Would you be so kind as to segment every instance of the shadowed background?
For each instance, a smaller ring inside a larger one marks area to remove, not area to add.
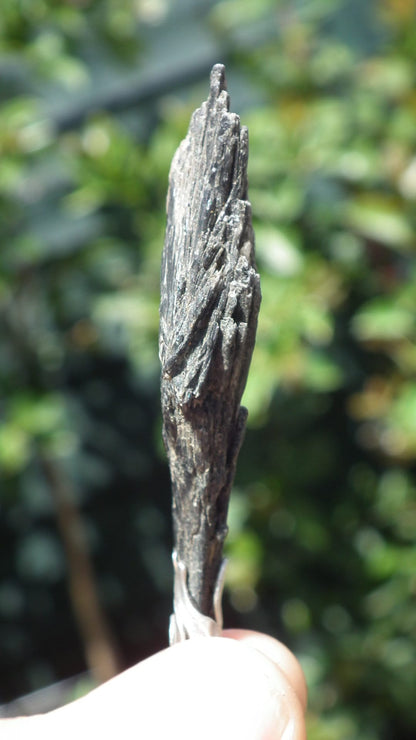
[[[165,646],[171,602],[171,535],[169,478],[161,442],[157,345],[160,260],[164,234],[167,175],[173,153],[186,132],[191,112],[206,98],[211,64],[225,62],[232,107],[250,131],[249,179],[263,296],[257,342],[245,397],[250,417],[231,502],[225,624],[265,630],[286,641],[302,661],[310,688],[309,739],[318,740],[414,738],[416,667],[416,494],[415,200],[416,192],[415,0],[222,0],[65,0],[3,0],[0,11],[0,703],[73,676],[66,697]]]

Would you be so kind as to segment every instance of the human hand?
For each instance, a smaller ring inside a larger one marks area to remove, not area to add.
[[[134,666],[75,702],[45,715],[19,720],[4,720],[3,740],[21,739],[40,740],[80,740],[91,737],[101,740],[163,740],[306,740],[304,713],[306,705],[306,687],[302,671],[296,659],[285,646],[267,635],[242,630],[225,630],[220,638],[196,638],[175,645]]]

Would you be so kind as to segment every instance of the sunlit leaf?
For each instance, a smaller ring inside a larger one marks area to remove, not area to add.
[[[404,213],[387,199],[377,198],[365,198],[350,203],[345,209],[345,219],[350,228],[368,238],[376,240],[393,248],[407,251],[414,242],[414,234]]]
[[[361,340],[392,340],[404,338],[408,336],[414,331],[415,325],[415,319],[414,312],[398,305],[396,301],[385,299],[375,299],[367,304],[359,311],[355,315],[352,321],[352,328],[356,336]]]

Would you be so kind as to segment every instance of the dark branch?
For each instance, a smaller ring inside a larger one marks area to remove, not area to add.
[[[215,65],[212,71],[209,98],[193,115],[187,136],[178,148],[171,166],[167,204],[167,228],[162,262],[160,324],[160,356],[162,367],[161,395],[164,428],[163,434],[171,471],[175,547],[188,572],[188,587],[196,606],[204,615],[213,616],[213,591],[222,559],[222,545],[227,532],[226,522],[228,503],[247,413],[240,405],[254,345],[260,298],[259,278],[254,263],[254,239],[251,221],[251,206],[247,199],[248,136],[237,115],[230,112],[223,65]]]

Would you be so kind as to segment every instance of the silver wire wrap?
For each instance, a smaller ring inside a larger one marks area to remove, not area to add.
[[[169,633],[169,641],[171,645],[193,637],[200,637],[219,636],[222,631],[223,622],[222,609],[222,597],[225,576],[226,560],[222,562],[215,587],[213,601],[214,619],[202,614],[195,606],[189,593],[187,585],[187,570],[185,564],[178,559],[177,553],[174,549],[172,556],[174,571],[174,613],[170,616]]]

